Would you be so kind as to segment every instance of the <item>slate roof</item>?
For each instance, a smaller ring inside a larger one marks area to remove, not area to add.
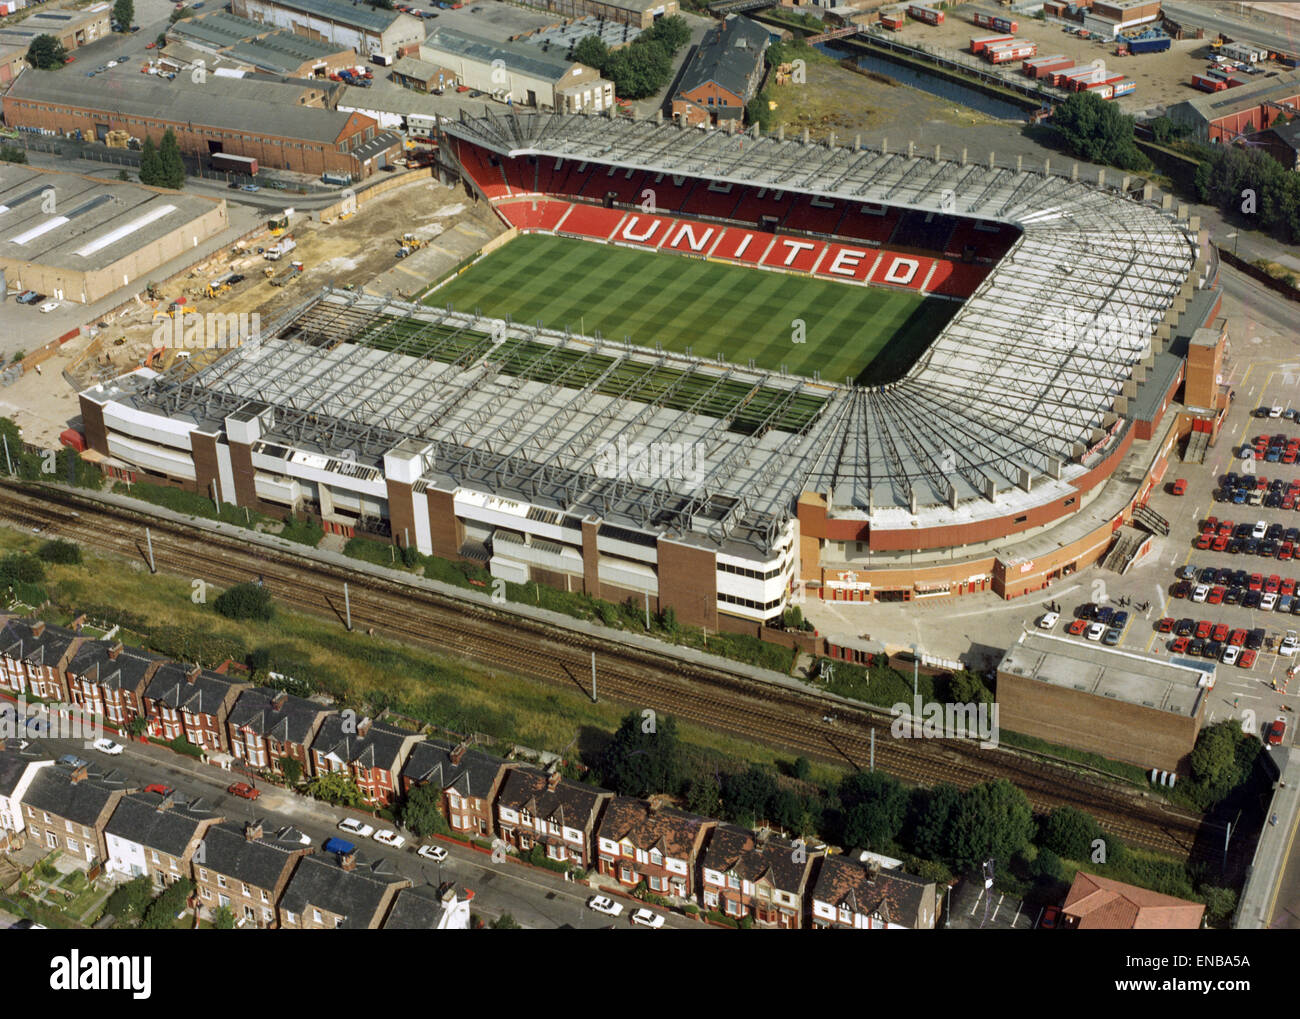
[[[108,654],[117,642],[105,640],[86,640],[76,651],[69,663],[67,671],[75,677],[92,681],[109,689],[122,690],[136,690],[151,671],[167,659],[138,648],[123,648],[114,659]]]
[[[74,632],[61,627],[46,625],[39,637],[33,633],[34,620],[9,618],[0,631],[0,653],[11,659],[26,662],[34,666],[56,667],[72,643],[79,638]]]
[[[204,823],[217,817],[200,801],[195,805],[174,804],[166,809],[160,809],[165,798],[156,793],[140,792],[126,795],[119,802],[105,828],[105,833],[178,857],[183,856],[189,844]]]
[[[462,796],[479,799],[488,799],[500,769],[505,761],[476,750],[466,750],[458,764],[451,764],[451,754],[455,747],[449,742],[429,739],[413,747],[402,773],[403,777],[417,783],[431,783],[445,790],[453,789]]]
[[[421,885],[400,890],[394,901],[393,906],[383,924],[384,929],[436,930],[444,911],[439,889],[430,885]]]
[[[597,833],[599,837],[619,842],[627,839],[634,847],[648,851],[656,848],[665,856],[690,860],[699,835],[704,827],[713,823],[708,819],[683,812],[673,808],[660,808],[652,810],[650,802],[637,798],[614,796],[607,802]]]
[[[340,714],[333,714],[325,719],[311,749],[327,756],[331,754],[345,762],[370,769],[378,768],[394,772],[398,770],[403,743],[415,733],[379,722],[372,722],[364,735],[343,732],[345,717]]]
[[[1084,872],[1078,871],[1062,910],[1077,929],[1196,929],[1200,927],[1205,910],[1205,905],[1177,898]]]
[[[15,742],[14,749],[0,749],[0,796],[12,796],[27,767],[39,759],[28,754],[20,753]]]
[[[530,767],[512,767],[507,773],[498,795],[497,805],[516,810],[524,809],[535,816],[578,830],[585,829],[593,821],[602,801],[613,795],[609,791],[561,779],[554,790],[548,789],[548,774]]]
[[[302,915],[311,907],[344,916],[343,929],[367,929],[380,908],[390,887],[397,883],[408,884],[385,858],[366,864],[359,856],[354,870],[344,870],[340,858],[334,854],[306,856],[300,863],[283,894],[280,908]]]
[[[853,859],[837,855],[823,857],[813,891],[813,898],[840,908],[843,904],[853,912],[868,916],[879,916],[883,921],[914,928],[924,911],[929,914],[929,926],[933,925],[935,903],[932,897],[935,883],[899,870],[875,870]]]
[[[210,870],[244,882],[254,887],[272,889],[280,881],[285,869],[294,858],[294,854],[308,848],[298,843],[279,839],[273,835],[251,840],[245,837],[245,823],[227,820],[209,828],[204,839],[204,859],[202,866]]]
[[[305,744],[318,716],[327,712],[323,707],[305,699],[288,695],[280,708],[273,707],[273,703],[282,692],[273,687],[259,687],[242,692],[230,712],[228,722],[236,728],[248,728],[255,733],[284,743]]]
[[[223,704],[236,681],[210,670],[202,669],[192,683],[188,678],[194,667],[184,663],[166,662],[157,669],[145,692],[146,697],[175,710],[197,714],[218,715]]]
[[[56,762],[53,766],[41,769],[33,779],[22,799],[23,804],[88,827],[96,825],[101,815],[115,796],[127,788],[123,776],[115,771],[92,774],[78,782],[71,782],[72,767]]]
[[[757,884],[765,881],[778,890],[792,894],[802,894],[809,869],[809,858],[805,855],[803,864],[794,862],[793,843],[789,840],[773,836],[760,843],[754,832],[729,824],[718,824],[713,831],[703,855],[702,867],[725,874],[734,873],[740,878]]]
[[[730,15],[724,22],[709,30],[700,43],[683,72],[678,93],[690,92],[711,81],[735,95],[748,99],[749,79],[762,59],[770,37],[768,31],[756,22],[739,15]]]

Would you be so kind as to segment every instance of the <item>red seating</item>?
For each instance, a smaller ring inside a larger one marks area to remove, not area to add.
[[[787,229],[832,235],[837,233],[837,228],[844,211],[843,203],[812,196],[802,196],[797,200],[781,225]]]
[[[536,176],[537,168],[526,158],[503,160],[503,167],[506,179],[512,194],[531,194],[537,192],[536,183]]]
[[[568,202],[542,199],[532,199],[513,202],[507,202],[496,206],[497,211],[503,215],[511,225],[524,230],[554,231],[572,206]]]
[[[741,188],[730,184],[716,184],[700,182],[687,198],[680,211],[686,214],[705,216],[720,219],[732,219],[734,210],[740,197]]]
[[[927,289],[928,293],[965,298],[971,296],[992,270],[992,266],[983,264],[965,264],[941,261],[937,265],[937,270],[931,278]]]
[[[886,243],[893,232],[900,216],[899,211],[887,207],[864,205],[848,209],[837,228],[840,236],[868,241],[878,245]]]
[[[561,232],[600,239],[608,239],[618,224],[629,213],[620,209],[606,209],[602,207],[574,203],[570,213],[563,223]]]
[[[654,194],[654,207],[661,212],[677,212],[682,210],[689,194],[696,182],[693,178],[672,176],[664,174],[651,174],[647,173],[644,178],[642,188],[651,190]]]
[[[673,219],[632,211],[624,214],[625,219],[610,239],[616,242],[641,245],[652,248],[656,248],[668,239]]]
[[[713,250],[713,257],[758,264],[769,246],[775,239],[774,234],[751,231],[736,227],[727,227],[721,239]]]
[[[760,264],[803,272],[811,272],[826,245],[825,242],[777,235],[776,241],[762,259]]]
[[[921,290],[936,260],[924,256],[904,255],[886,251],[871,273],[868,281],[875,285],[899,287],[914,290]]]
[[[709,254],[727,228],[718,224],[698,222],[686,219],[676,221],[661,245],[661,249],[679,251],[684,253]]]
[[[789,208],[791,197],[783,192],[765,188],[746,187],[731,217],[741,222],[758,224],[762,216],[784,217]]]
[[[546,193],[557,195],[576,195],[580,193],[587,179],[593,171],[592,164],[567,161],[563,169],[557,176],[554,189]]]
[[[858,248],[851,246],[836,244],[830,244],[816,271],[816,275],[834,279],[852,279],[863,283],[881,256],[881,251],[870,248]]]
[[[507,196],[509,191],[500,167],[491,165],[490,158],[486,151],[474,146],[461,143],[458,147],[458,153],[464,168],[487,198],[494,199]]]

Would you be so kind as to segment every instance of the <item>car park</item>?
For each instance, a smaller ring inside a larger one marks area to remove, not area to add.
[[[1248,591],[1242,601],[1242,606],[1249,609],[1258,608],[1262,599],[1262,593],[1258,591]]]
[[[665,920],[663,916],[645,908],[640,908],[633,913],[630,918],[633,924],[656,929],[663,927]]]
[[[1246,638],[1245,645],[1249,650],[1257,651],[1262,647],[1265,636],[1265,632],[1263,628],[1256,628],[1249,631]]]
[[[1275,611],[1279,613],[1291,613],[1296,600],[1294,596],[1288,595],[1279,595]]]
[[[1281,584],[1281,576],[1274,574],[1265,579],[1263,585],[1264,593],[1277,594]]]
[[[1268,526],[1265,521],[1259,519],[1252,528],[1251,536],[1257,539],[1261,539],[1265,537],[1267,532]]]
[[[1255,573],[1249,576],[1248,587],[1251,592],[1260,592],[1263,588],[1264,582],[1264,578],[1262,574]]]
[[[1189,644],[1187,648],[1187,654],[1193,657],[1202,657],[1207,641],[1200,639],[1193,639]]]
[[[1263,611],[1273,611],[1276,605],[1278,595],[1271,593],[1266,593],[1261,596],[1260,609]]]
[[[1173,587],[1172,594],[1175,599],[1186,599],[1192,590],[1190,581],[1181,581]]]
[[[115,756],[123,753],[124,749],[121,745],[107,738],[101,738],[94,741],[92,745],[94,749],[106,754]]]
[[[1101,606],[1094,612],[1093,619],[1097,622],[1109,626],[1114,614],[1114,610],[1107,606]]]
[[[1245,643],[1247,636],[1247,631],[1239,628],[1233,630],[1228,639],[1229,644],[1240,647]]]
[[[1075,611],[1075,617],[1079,619],[1087,620],[1091,619],[1097,608],[1096,604],[1091,602],[1080,605]]]
[[[1197,569],[1194,565],[1188,564],[1182,567],[1178,570],[1176,575],[1178,580],[1193,580],[1197,575]]]
[[[1219,552],[1225,552],[1230,541],[1229,538],[1222,536],[1216,536],[1213,540],[1210,547],[1212,551]]]
[[[1240,604],[1243,598],[1245,592],[1245,588],[1233,586],[1227,589],[1223,599],[1223,604],[1231,606]]]
[[[1202,657],[1207,659],[1216,660],[1220,657],[1224,645],[1218,642],[1212,640],[1205,643],[1202,650]]]
[[[1223,601],[1226,590],[1224,587],[1217,585],[1211,588],[1206,600],[1207,604],[1215,605],[1219,604]]]
[[[1206,533],[1202,533],[1194,540],[1194,548],[1199,551],[1205,551],[1210,549],[1214,540],[1210,534]]]
[[[405,838],[391,829],[384,829],[375,832],[372,837],[374,841],[391,848],[400,849],[405,843]]]
[[[597,895],[590,899],[587,904],[588,909],[613,917],[620,916],[624,908],[621,904],[606,896]]]
[[[338,829],[363,838],[369,837],[374,834],[375,829],[371,826],[353,818],[346,818],[337,824]]]
[[[422,845],[417,851],[418,856],[438,862],[442,862],[447,858],[448,854],[446,849],[440,846],[430,845]]]
[[[1076,619],[1071,622],[1067,628],[1067,633],[1072,636],[1079,636],[1084,633],[1088,626],[1088,621],[1085,619]]]
[[[1224,623],[1220,623],[1215,625],[1211,633],[1211,638],[1216,642],[1225,642],[1230,634],[1230,628],[1228,624]]]

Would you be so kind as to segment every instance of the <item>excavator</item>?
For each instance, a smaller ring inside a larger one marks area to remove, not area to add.
[[[427,242],[417,237],[412,233],[408,232],[403,234],[397,242],[399,246],[397,254],[398,259],[404,258],[423,247]]]

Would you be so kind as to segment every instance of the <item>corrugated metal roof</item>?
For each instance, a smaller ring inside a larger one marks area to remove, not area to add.
[[[561,55],[554,55],[525,44],[501,43],[477,36],[448,29],[438,29],[427,38],[423,49],[439,52],[490,65],[496,60],[501,59],[507,68],[545,80],[559,80],[574,63]]]

